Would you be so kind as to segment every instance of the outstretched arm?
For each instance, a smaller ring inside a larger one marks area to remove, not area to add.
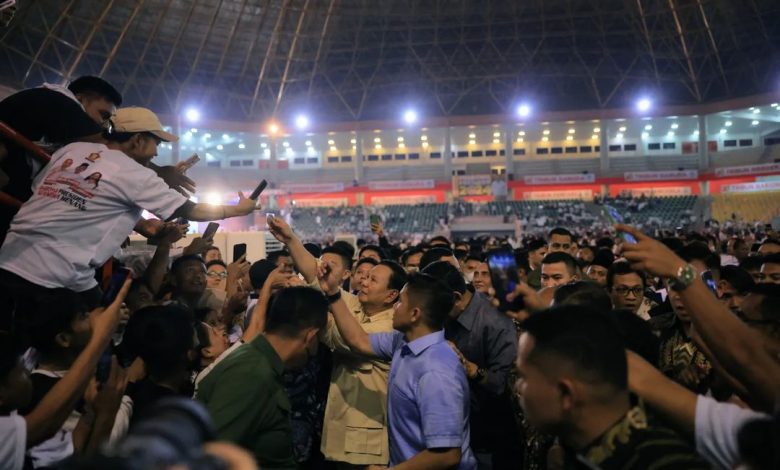
[[[369,356],[376,356],[369,339],[369,335],[360,325],[355,318],[350,312],[343,298],[340,298],[330,305],[330,310],[337,327],[342,338],[352,351]],[[336,278],[330,266],[326,263],[322,263],[318,271],[318,279],[320,283],[321,290],[328,296],[333,296],[341,293],[340,284],[340,280]]]
[[[769,351],[760,334],[748,326],[732,313],[714,296],[701,279],[696,278],[692,284],[679,293],[696,330],[717,361],[732,375],[748,389],[754,391],[754,397],[763,410],[772,412],[776,398],[780,392],[780,363],[776,361],[777,351]],[[647,271],[655,275],[669,278],[676,276],[680,267],[686,263],[667,247],[632,227],[618,224],[615,229],[634,235],[637,239],[637,244],[624,244],[624,257],[628,259],[634,269]]]
[[[268,218],[268,228],[275,238],[287,246],[297,269],[304,277],[307,283],[313,283],[317,278],[317,259],[306,250],[302,242],[294,233],[290,226],[280,217]]]

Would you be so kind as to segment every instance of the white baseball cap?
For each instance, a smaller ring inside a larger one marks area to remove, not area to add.
[[[142,132],[148,132],[156,136],[166,142],[175,142],[179,140],[177,136],[164,131],[159,119],[151,110],[140,107],[126,107],[118,109],[111,119],[112,124],[115,132],[127,132],[131,133]]]

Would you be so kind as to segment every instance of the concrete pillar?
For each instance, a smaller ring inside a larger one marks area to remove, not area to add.
[[[606,176],[610,170],[608,149],[609,145],[609,128],[607,120],[602,120],[599,124],[600,129],[599,140],[600,149],[599,153],[601,176]]]
[[[181,132],[181,119],[177,114],[177,117],[172,125],[172,133],[180,138],[177,141],[172,143],[171,162],[174,165],[180,161],[180,154]]]
[[[445,129],[443,147],[442,156],[444,167],[444,180],[450,181],[452,177],[452,148],[451,129],[449,125]]]
[[[707,132],[706,115],[698,115],[698,128],[699,132],[698,139],[699,168],[699,169],[704,170],[710,166],[710,157],[707,142]]]
[[[514,132],[514,127],[510,124],[504,124],[504,144],[505,156],[504,161],[506,169],[506,178],[507,182],[514,178],[513,146]]]
[[[364,168],[363,164],[364,152],[364,134],[362,131],[358,131],[355,137],[356,141],[355,146],[355,159],[353,167],[354,173],[354,179],[358,181],[359,184],[362,184],[364,179]]]

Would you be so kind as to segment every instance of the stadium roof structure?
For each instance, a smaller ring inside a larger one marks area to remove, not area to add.
[[[188,106],[197,106],[207,117],[238,121],[258,121],[273,116],[284,119],[302,111],[320,122],[394,119],[411,106],[422,116],[455,116],[511,113],[521,100],[545,110],[573,110],[629,107],[643,93],[664,105],[686,105],[777,91],[780,81],[780,0],[83,0],[19,0],[15,18],[0,33],[0,83],[15,88],[36,86],[44,82],[62,82],[85,74],[102,76],[117,86],[128,104],[147,106],[163,114],[181,113]]]

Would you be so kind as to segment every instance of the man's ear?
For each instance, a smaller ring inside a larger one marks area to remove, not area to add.
[[[391,289],[386,297],[386,299],[385,303],[389,304],[393,304],[399,300],[400,293],[398,290],[392,289]]]
[[[419,307],[415,307],[411,310],[410,315],[410,322],[413,324],[417,323],[417,322],[422,320],[422,311]]]
[[[345,281],[351,278],[352,274],[350,270],[345,270],[343,275],[342,277],[342,281]]]
[[[71,343],[71,337],[69,333],[64,332],[60,332],[55,336],[54,340],[57,345],[58,346],[64,349],[67,349]]]
[[[567,378],[562,378],[558,380],[557,387],[561,408],[565,412],[570,412],[573,410],[575,403],[581,398],[577,395],[579,390],[575,382]]]

